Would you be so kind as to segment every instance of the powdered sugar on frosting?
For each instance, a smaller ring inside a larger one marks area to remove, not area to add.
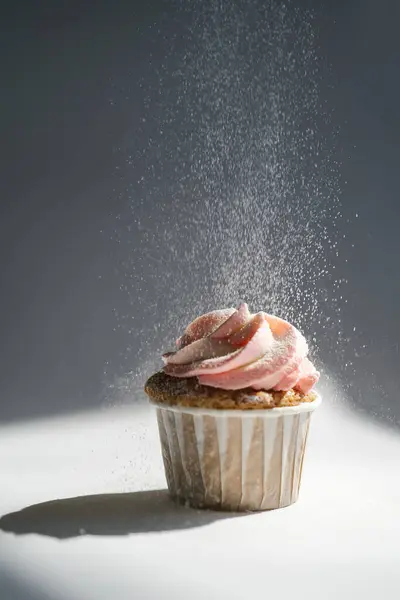
[[[200,383],[207,386],[235,390],[250,387],[257,390],[269,390],[284,391],[293,388],[305,394],[309,392],[319,379],[319,374],[307,357],[308,347],[305,338],[294,326],[280,318],[263,312],[251,315],[246,304],[241,304],[237,310],[229,309],[216,311],[200,316],[187,327],[182,337],[177,340],[177,351],[163,355],[165,364],[164,371],[171,376],[180,377],[188,377],[197,376]]]

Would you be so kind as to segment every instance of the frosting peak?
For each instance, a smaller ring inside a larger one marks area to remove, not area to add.
[[[188,377],[197,376],[200,383],[207,386],[233,390],[249,387],[258,390],[268,390],[285,391],[293,388],[307,395],[319,378],[319,374],[307,357],[308,347],[305,338],[294,326],[280,318],[262,312],[250,314],[247,304],[242,303],[237,310],[232,308],[213,311],[197,318],[187,327],[183,335],[177,341],[177,350],[164,355],[164,371],[171,376],[180,377]]]

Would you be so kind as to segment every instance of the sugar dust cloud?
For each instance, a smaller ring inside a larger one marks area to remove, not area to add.
[[[131,321],[133,355],[139,357],[133,380],[141,379],[158,364],[158,352],[170,345],[188,322],[202,312],[247,301],[252,311],[267,310],[292,321],[309,335],[309,340],[316,349],[317,335],[324,331],[339,340],[344,280],[336,277],[335,264],[339,246],[340,194],[339,166],[334,160],[335,134],[320,86],[324,67],[318,47],[318,33],[314,16],[291,2],[247,0],[201,0],[175,5],[177,25],[174,34],[169,35],[172,17],[168,15],[148,34],[168,52],[163,58],[151,56],[147,64],[152,73],[150,82],[139,82],[142,112],[135,126],[142,143],[138,148],[134,139],[125,164],[126,178],[131,180],[123,199],[129,205],[128,230],[136,245],[125,263],[123,287],[133,306],[141,306],[141,322]],[[327,303],[335,318],[326,318]]]

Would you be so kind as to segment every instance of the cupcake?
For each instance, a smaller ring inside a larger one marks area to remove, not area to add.
[[[217,310],[198,317],[186,329],[176,343],[176,350],[163,355],[164,368],[146,381],[145,390],[152,403],[156,405],[160,438],[167,482],[170,494],[176,501],[193,507],[237,511],[259,511],[284,507],[296,502],[299,492],[305,450],[311,414],[321,402],[314,389],[320,375],[307,357],[308,347],[305,338],[295,327],[283,319],[261,312],[251,315],[246,304],[241,304],[238,309]]]

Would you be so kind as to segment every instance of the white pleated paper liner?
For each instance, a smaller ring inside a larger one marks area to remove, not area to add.
[[[206,508],[233,511],[259,511],[284,507],[296,502],[299,492],[304,457],[311,414],[321,404],[321,397],[311,402],[295,406],[261,410],[225,410],[192,408],[177,406],[157,405],[157,416],[163,457],[168,487],[172,498],[197,508]]]

